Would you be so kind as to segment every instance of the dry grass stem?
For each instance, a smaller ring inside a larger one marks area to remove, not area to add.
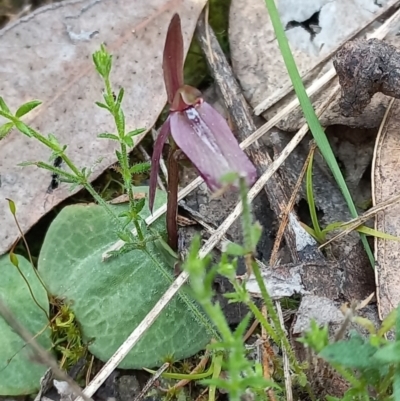
[[[289,358],[285,347],[282,347],[283,366],[284,372],[285,383],[286,395],[286,400],[289,401],[293,401],[292,380],[291,381],[290,367]],[[275,301],[275,305],[281,326],[284,332],[286,333],[281,305],[279,301]]]

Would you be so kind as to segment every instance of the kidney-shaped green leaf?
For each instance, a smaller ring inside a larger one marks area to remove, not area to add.
[[[65,207],[53,222],[48,231],[39,258],[39,271],[51,293],[59,298],[64,298],[74,312],[81,327],[84,340],[90,341],[89,350],[102,361],[107,361],[152,308],[173,281],[173,261],[156,242],[149,242],[146,250],[135,250],[115,257],[103,262],[101,256],[118,238],[115,232],[116,227],[102,207],[95,205],[75,205]],[[177,360],[193,355],[204,347],[210,339],[209,329],[210,324],[196,303],[186,293],[182,292],[176,296],[125,359],[120,363],[120,368],[133,368],[152,367],[162,364],[164,357],[173,354]],[[161,218],[151,226],[165,235],[164,218]],[[156,199],[156,208],[166,202],[166,194],[158,191]],[[150,214],[147,202],[140,215],[144,217]],[[114,206],[118,212],[126,211],[126,206]],[[148,187],[139,187],[136,191],[148,193]]]

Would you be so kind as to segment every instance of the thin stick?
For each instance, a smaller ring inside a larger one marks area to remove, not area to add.
[[[286,400],[289,401],[293,401],[292,381],[291,379],[289,358],[287,354],[286,348],[282,346],[283,365],[285,382],[286,396]],[[286,332],[281,305],[279,301],[275,301],[275,305],[279,319],[282,329]]]
[[[250,327],[245,334],[243,338],[243,342],[246,342],[254,332],[258,326],[259,325],[259,321],[256,319],[255,319]]]

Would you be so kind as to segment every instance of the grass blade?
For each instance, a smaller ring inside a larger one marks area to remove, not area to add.
[[[311,132],[319,149],[331,171],[343,195],[353,218],[358,217],[357,211],[345,181],[326,136],[315,113],[314,109],[310,100],[307,95],[293,56],[276,6],[274,0],[265,0],[266,5],[277,39],[279,47],[287,69],[294,89]],[[361,240],[368,255],[371,264],[374,268],[375,260],[368,243],[365,235],[360,233]]]

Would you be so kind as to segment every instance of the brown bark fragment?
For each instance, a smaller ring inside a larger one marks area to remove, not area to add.
[[[378,92],[400,99],[400,53],[397,48],[381,40],[375,39],[361,39],[346,43],[337,53],[333,59],[333,64],[337,72],[342,90],[342,95],[340,101],[340,106],[342,114],[347,117],[361,114],[364,109],[370,102],[374,94]]]

